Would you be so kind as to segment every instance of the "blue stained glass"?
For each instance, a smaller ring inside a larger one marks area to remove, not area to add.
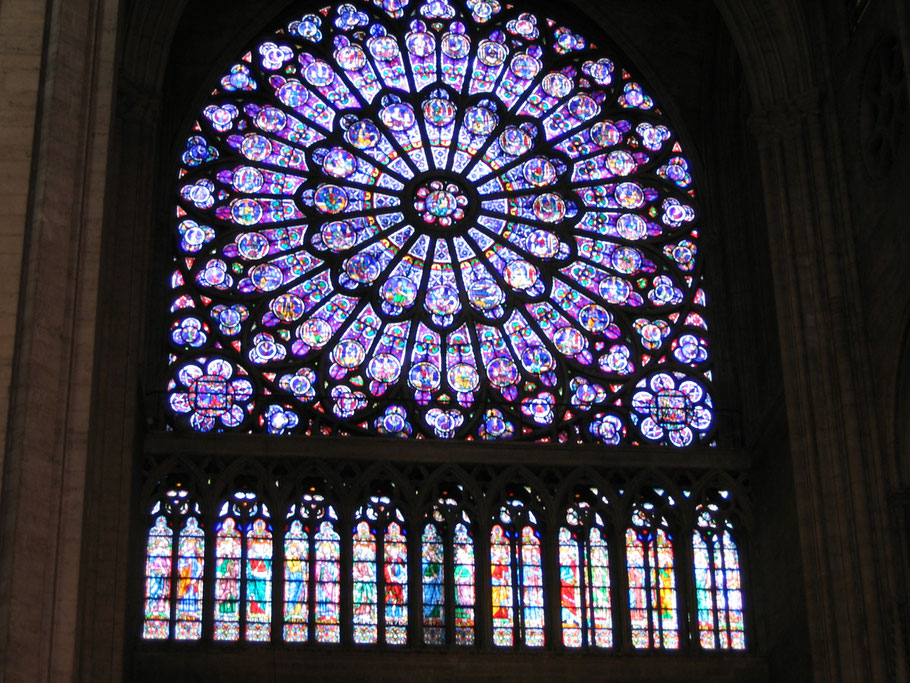
[[[711,382],[712,358],[698,244],[699,218],[693,169],[677,136],[644,83],[572,27],[490,0],[354,1],[300,18],[263,36],[247,58],[227,64],[180,152],[174,230],[175,257],[168,329],[172,370],[167,402],[173,428],[196,431],[381,434],[416,437],[595,441],[613,445],[649,442],[674,447],[711,443],[715,421]]]

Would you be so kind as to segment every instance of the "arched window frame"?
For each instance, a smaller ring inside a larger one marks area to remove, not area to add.
[[[611,574],[614,570],[615,548],[613,514],[607,495],[593,488],[581,488],[572,497],[559,521],[557,534],[560,578],[561,643],[568,648],[613,648],[615,644],[614,606],[616,586]]]
[[[215,531],[214,587],[215,597],[213,608],[214,641],[237,642],[268,642],[272,637],[274,532],[269,509],[257,493],[245,486],[237,486],[219,507]]]
[[[452,483],[437,486],[424,518],[421,559],[423,644],[430,646],[453,645],[460,646],[474,646],[477,641],[477,592],[478,574],[477,569],[478,547],[476,536],[476,513],[472,514],[465,500],[467,497],[463,485]],[[433,529],[438,540],[433,542],[435,556],[431,562],[427,561],[427,546],[426,533],[429,528]]]
[[[193,641],[202,637],[205,552],[205,539],[201,521],[202,509],[190,491],[178,482],[174,482],[163,491],[150,510],[145,557],[145,594],[142,638],[149,640],[174,640]]]
[[[409,590],[410,584],[408,556],[408,525],[394,494],[394,486],[380,486],[378,491],[367,496],[367,500],[356,510],[353,520],[351,541],[353,545],[353,613],[354,643],[358,645],[382,644],[392,646],[407,645],[409,635]],[[368,544],[372,544],[371,560],[364,552]],[[392,495],[387,494],[384,490],[392,490]]]
[[[695,509],[695,526],[691,537],[694,601],[699,646],[705,650],[745,650],[747,646],[746,629],[746,607],[744,603],[744,583],[740,547],[741,531],[738,525],[740,515],[734,506],[729,490],[715,489],[706,492],[701,503]]]
[[[493,643],[496,648],[540,648],[545,646],[547,625],[546,608],[544,601],[544,547],[542,542],[541,515],[540,507],[528,488],[514,487],[507,491],[491,520],[490,537],[490,580],[493,616]]]
[[[307,642],[327,644],[341,643],[342,619],[341,615],[342,599],[341,551],[343,539],[335,504],[331,504],[321,492],[325,484],[318,487],[312,486],[293,503],[288,511],[284,541],[284,615],[283,638],[285,642]],[[290,529],[299,526],[303,539],[291,538]],[[292,561],[297,571],[288,571]]]
[[[552,609],[547,616],[547,617],[550,622],[549,626],[552,628],[556,628],[555,620],[552,619]],[[411,583],[412,598],[417,595],[413,592],[416,584]],[[616,567],[617,566],[621,566],[616,560],[614,555],[612,564]],[[619,609],[622,603],[621,601],[616,601],[616,609]],[[620,584],[615,583],[612,590],[618,590]],[[548,568],[552,566],[552,562],[548,564],[544,559],[544,563]],[[413,561],[414,557],[413,553],[410,553],[411,560]],[[484,633],[480,633],[479,638],[485,637]],[[410,613],[413,619],[414,613],[413,608]],[[611,549],[614,553],[618,551],[611,547]],[[550,645],[552,645],[554,639],[551,639]],[[284,405],[284,408],[288,408],[290,406]],[[482,608],[478,605],[478,610]],[[344,543],[344,537],[341,542]],[[412,622],[412,630],[413,628],[413,620]],[[273,637],[273,641],[277,639]],[[278,548],[277,544],[275,547]],[[545,556],[545,553],[542,554]],[[480,577],[477,578],[480,580]],[[612,544],[615,545],[617,544]],[[277,630],[276,633],[277,635]]]
[[[681,646],[684,622],[680,608],[680,594],[678,568],[678,523],[677,502],[671,494],[660,488],[642,490],[630,507],[628,524],[625,531],[625,558],[631,639],[633,648],[643,650],[678,650]]]

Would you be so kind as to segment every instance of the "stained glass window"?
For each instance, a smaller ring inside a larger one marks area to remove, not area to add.
[[[513,495],[501,509],[491,531],[490,541],[492,609],[493,619],[493,641],[495,646],[512,646],[518,644],[534,647],[541,647],[545,644],[544,631],[545,623],[540,535],[535,514],[520,497]]]
[[[605,527],[606,523],[598,504],[606,504],[606,500],[598,494],[596,490],[590,490],[585,497],[593,499],[593,504],[585,499],[578,500],[567,510],[564,523],[559,530],[559,556],[562,641],[564,646],[574,648],[593,646],[609,648],[613,646],[613,637],[609,551],[607,540],[609,533]]]
[[[201,512],[198,503],[192,501],[188,491],[179,485],[167,490],[162,498],[155,503],[151,511],[151,523],[146,544],[144,614],[142,634],[143,639],[160,640],[172,637],[178,640],[197,640],[201,637],[202,625],[203,576],[205,540],[198,518]],[[179,530],[175,547],[174,528]],[[171,634],[172,623],[175,629]]]
[[[177,562],[178,578],[176,608],[176,618],[175,639],[180,640],[197,640],[201,637],[202,625],[205,547],[204,533],[195,517],[189,517],[179,537]]]
[[[176,256],[171,277],[169,419],[175,429],[205,432],[230,430],[309,434],[354,433],[438,438],[517,439],[685,446],[712,442],[711,358],[698,238],[700,230],[692,170],[680,140],[644,83],[609,51],[571,27],[493,0],[356,1],[305,14],[267,34],[231,64],[205,101],[180,153],[173,215]]]
[[[422,540],[423,624],[424,643],[430,645],[440,645],[453,642],[457,645],[472,645],[475,641],[475,557],[472,521],[460,502],[460,492],[453,488],[452,492],[444,492],[433,507],[425,526]]]
[[[221,507],[216,528],[214,626],[215,640],[238,641],[242,630],[246,641],[269,641],[271,628],[273,536],[267,506],[259,501],[255,493],[239,489]]]
[[[625,534],[630,610],[633,647],[640,649],[651,648],[675,649],[679,647],[679,626],[673,538],[666,516],[666,508],[674,505],[674,500],[659,489],[646,496],[633,507],[631,523]]]
[[[734,539],[732,522],[723,515],[721,505],[729,496],[728,492],[720,491],[717,502],[711,501],[698,507],[696,530],[692,534],[695,583],[697,603],[699,642],[704,649],[745,649],[742,583],[738,548]]]
[[[171,612],[171,583],[173,560],[172,556],[173,534],[164,516],[158,516],[148,535],[146,557],[146,578],[145,619],[142,638],[153,639],[167,639],[169,635]]]
[[[351,435],[682,447],[714,444],[713,366],[706,293],[702,280],[701,215],[684,146],[645,84],[604,37],[495,0],[353,0],[297,16],[252,42],[208,89],[176,167],[166,401],[169,427],[184,432]],[[694,569],[699,639],[705,649],[744,649],[739,557],[730,519],[716,500],[686,507],[694,564],[676,565],[676,502],[662,490],[619,494],[627,523],[617,523],[605,494],[586,487],[559,511],[546,506],[530,486],[489,490],[494,507],[466,508],[461,485],[420,490],[421,512],[407,519],[391,482],[351,485],[348,500],[323,482],[274,482],[279,490],[305,493],[280,500],[287,516],[275,528],[263,501],[243,485],[208,520],[178,486],[154,506],[147,521],[143,639],[270,641],[273,621],[285,643],[544,647],[546,589],[555,640],[563,648],[610,648],[623,644],[613,627],[614,611],[628,610],[635,649],[679,649],[679,611],[692,610],[676,587]],[[629,602],[615,593],[610,572],[627,573]]]
[[[326,503],[323,495],[313,492],[304,495],[298,504],[293,505],[288,514],[289,523],[285,536],[285,576],[284,639],[289,642],[306,642],[312,640],[322,643],[339,643],[340,636],[340,536],[337,530],[337,517],[334,507]]]
[[[389,496],[375,495],[357,511],[353,540],[353,604],[354,642],[360,644],[384,643],[390,645],[404,645],[407,641],[408,607],[408,564],[406,531],[402,512],[392,505]]]
[[[440,535],[438,527],[431,523],[425,525],[422,541],[423,610],[423,624],[424,642],[433,645],[445,643],[445,605],[446,601],[444,576],[445,560],[444,539]]]

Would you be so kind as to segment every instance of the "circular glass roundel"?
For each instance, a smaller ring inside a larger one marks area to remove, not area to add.
[[[175,258],[168,337],[172,372],[167,392],[168,414],[175,430],[351,434],[687,446],[712,440],[711,359],[692,173],[681,143],[644,84],[586,36],[558,22],[489,0],[374,1],[338,5],[280,26],[224,70],[181,149],[176,195]],[[291,417],[276,431],[268,416],[280,412]]]

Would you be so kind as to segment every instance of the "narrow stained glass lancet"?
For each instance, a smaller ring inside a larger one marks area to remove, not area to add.
[[[215,609],[215,640],[239,640],[239,622],[241,559],[241,538],[236,522],[231,516],[221,522],[216,534],[216,550]]]
[[[284,545],[284,579],[285,583],[284,612],[284,640],[290,642],[306,642],[309,638],[308,626],[310,618],[309,601],[310,556],[309,545],[309,535],[300,520],[293,520],[285,534]]]
[[[246,639],[250,641],[268,641],[270,637],[270,629],[272,609],[272,534],[265,520],[260,518],[253,522],[247,534],[246,563],[247,593],[246,610]]]
[[[187,490],[178,485],[168,489],[154,505],[146,545],[144,611],[142,638],[149,640],[197,640],[201,637],[202,627],[203,576],[205,540],[203,531],[199,526],[200,507],[191,498]],[[179,530],[175,544],[174,528]]]
[[[353,602],[354,642],[360,644],[373,644],[377,642],[378,636],[376,554],[376,543],[375,534],[367,521],[360,521],[356,527],[353,542]]]
[[[560,597],[562,621],[562,638],[564,646],[574,648],[595,646],[607,648],[613,646],[613,635],[609,567],[609,550],[607,544],[603,517],[586,500],[579,500],[567,510],[564,524],[559,531]],[[597,498],[597,491],[589,492]]]
[[[385,636],[387,644],[400,645],[405,644],[407,639],[408,579],[407,556],[407,540],[400,525],[393,521],[387,527],[384,540],[385,594]]]
[[[421,566],[422,570],[423,640],[426,645],[472,645],[475,641],[475,560],[472,518],[462,504],[463,489],[456,485],[443,490],[427,516],[423,534]]]
[[[352,577],[354,642],[358,644],[371,644],[404,645],[407,641],[408,611],[408,568],[407,539],[403,513],[393,506],[389,497],[384,495],[374,495],[356,512],[354,533],[352,538],[353,556]]]
[[[175,430],[371,434],[434,438],[507,439],[685,446],[712,443],[711,351],[699,244],[700,220],[692,171],[680,139],[643,82],[609,52],[569,26],[499,2],[442,0],[406,3],[352,0],[278,26],[232,63],[208,95],[184,143],[176,173],[174,219],[175,259],[171,274],[169,419]]]
[[[475,562],[474,541],[467,523],[460,522],[455,526],[454,547],[454,581],[455,603],[455,641],[457,645],[473,645],[475,640]]]
[[[177,563],[178,578],[176,608],[176,618],[175,639],[180,640],[197,640],[201,637],[202,627],[203,591],[205,544],[204,533],[195,517],[189,517],[179,537]]]
[[[512,555],[511,544],[506,532],[501,525],[493,525],[491,536],[491,584],[492,600],[493,636],[494,644],[498,646],[511,646],[514,642],[514,602],[512,570]]]
[[[540,536],[535,515],[520,498],[513,496],[500,510],[498,517],[491,530],[490,562],[494,645],[507,647],[519,644],[532,647],[542,647],[545,643],[544,628],[545,624]]]
[[[315,626],[317,642],[336,643],[340,641],[340,536],[330,522],[323,522],[316,535],[315,588]]]
[[[424,642],[429,645],[439,645],[445,643],[445,633],[446,619],[444,570],[445,572],[444,540],[440,535],[435,524],[426,524],[422,540],[423,622]]]
[[[658,506],[661,503],[673,505],[672,498],[664,497],[663,491],[654,490],[659,504],[647,499],[633,507],[631,523],[625,534],[626,552],[633,647],[637,649],[677,649],[679,645],[678,607],[677,598],[673,538],[668,528],[668,523]]]
[[[321,493],[307,492],[288,512],[289,525],[285,534],[285,557],[284,640],[290,642],[303,642],[336,643],[340,641],[340,536],[337,530],[337,515],[333,506],[328,504]]]
[[[215,641],[238,641],[243,633],[244,639],[252,642],[269,640],[271,635],[271,611],[273,539],[267,506],[259,502],[256,494],[245,490],[238,490],[221,506],[215,537],[215,570],[214,633]]]
[[[697,508],[697,527],[692,536],[695,585],[696,589],[699,639],[701,646],[706,649],[732,649],[741,650],[746,648],[743,609],[742,582],[738,549],[733,537],[733,524],[721,515],[717,504],[710,502]],[[727,498],[729,493],[719,491],[721,498]]]
[[[167,639],[169,635],[171,614],[171,583],[173,560],[172,556],[173,534],[164,516],[158,516],[148,535],[146,555],[146,573],[145,616],[142,637],[148,639]]]

